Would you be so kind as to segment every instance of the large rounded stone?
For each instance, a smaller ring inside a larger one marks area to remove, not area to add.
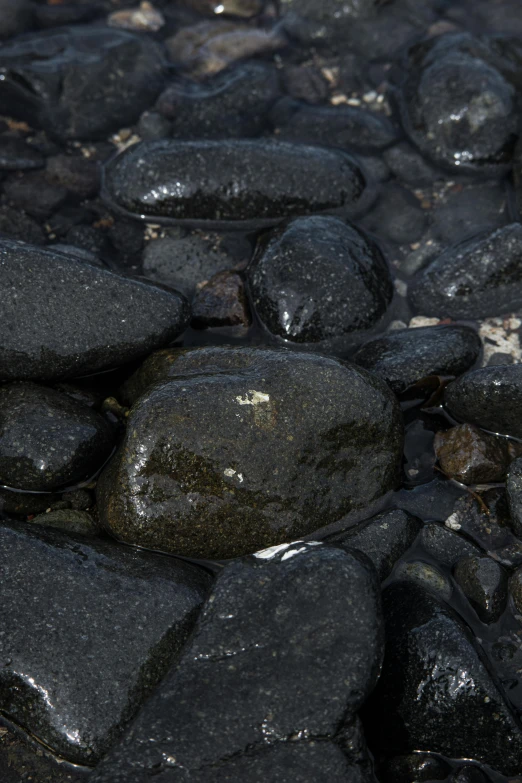
[[[98,502],[102,523],[115,537],[129,543],[195,557],[228,558],[306,535],[369,503],[396,486],[402,447],[402,423],[396,400],[382,381],[351,365],[318,355],[256,348],[211,347],[174,353],[163,369],[169,381],[154,387],[136,402],[129,417],[126,438],[98,482]]]

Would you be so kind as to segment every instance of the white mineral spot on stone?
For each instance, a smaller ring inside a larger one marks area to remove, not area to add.
[[[455,512],[447,518],[445,522],[445,526],[452,530],[457,531],[461,529],[461,526],[459,522],[459,514]]]
[[[236,474],[236,471],[235,470],[231,468],[228,468],[224,470],[224,475],[231,478]]]
[[[394,285],[397,292],[401,297],[406,297],[408,288],[407,282],[403,280],[396,278],[394,282]]]
[[[281,561],[283,561],[289,559],[305,551],[306,551],[307,547],[303,546],[298,549],[295,549],[287,551],[283,556],[282,554]]]
[[[293,545],[290,543],[283,543],[285,544],[276,545],[259,551],[253,554],[255,558],[262,559],[271,559],[277,555],[280,552],[284,551]],[[293,542],[296,543],[301,543],[299,542]]]
[[[427,317],[420,315],[412,318],[409,323],[409,328],[417,328],[436,325],[440,322],[440,318],[431,317]]]
[[[240,395],[235,398],[237,402],[241,405],[250,405],[255,406],[263,403],[267,403],[270,401],[270,397],[268,394],[254,390],[248,390],[248,393],[243,397]]]
[[[508,318],[501,318],[499,317],[486,319],[480,323],[479,334],[482,340],[484,349],[483,353],[482,366],[486,366],[491,356],[497,353],[506,354],[512,357],[514,363],[520,363],[522,356],[519,333],[515,330],[519,328],[522,323],[520,319],[514,315]]]

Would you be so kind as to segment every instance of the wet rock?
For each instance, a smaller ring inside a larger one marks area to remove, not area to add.
[[[0,558],[3,576],[0,699],[2,710],[14,722],[66,759],[79,764],[93,764],[108,750],[154,686],[175,661],[192,627],[209,585],[209,577],[203,571],[185,563],[101,542],[65,536],[57,531],[17,523],[16,527],[3,526],[0,538]]]
[[[45,158],[38,148],[29,144],[19,136],[0,135],[0,171],[19,171],[43,168],[45,165]]]
[[[0,778],[3,783],[19,783],[26,780],[38,781],[38,783],[81,783],[86,780],[89,773],[78,767],[74,768],[69,765],[64,765],[62,761],[53,758],[51,754],[46,752],[42,749],[35,750],[34,743],[14,732],[2,727],[0,731]]]
[[[67,190],[59,185],[53,184],[47,180],[44,172],[39,172],[16,173],[10,176],[2,185],[3,191],[10,205],[22,210],[35,219],[42,222],[63,205],[67,198]]]
[[[156,104],[156,109],[171,122],[169,135],[175,138],[188,139],[206,138],[211,139],[257,136],[267,127],[267,114],[280,95],[278,74],[275,66],[266,63],[250,62],[224,71],[200,83],[181,78],[170,83],[160,96]]]
[[[186,141],[166,140],[133,145],[105,167],[105,196],[112,205],[133,217],[176,224],[190,224],[195,227],[250,228],[276,224],[286,217],[302,214],[338,211],[349,216],[359,210],[366,194],[366,184],[364,176],[355,161],[342,151],[273,141],[240,139],[216,141]]]
[[[31,34],[4,44],[0,53],[0,72],[5,73],[0,85],[0,99],[4,111],[12,116],[43,128],[51,135],[61,140],[102,138],[109,133],[137,120],[141,112],[153,102],[161,88],[165,72],[165,64],[162,50],[156,42],[128,32],[93,26],[89,27],[65,27]]]
[[[429,754],[419,753],[397,756],[388,761],[380,772],[384,783],[430,783],[433,781],[446,781],[451,771],[449,764],[442,759]]]
[[[412,544],[422,527],[420,520],[405,511],[397,510],[385,511],[358,525],[328,538],[328,543],[333,543],[339,546],[343,546],[363,552],[373,563],[382,582],[388,577],[397,561]]]
[[[422,546],[425,552],[441,565],[451,569],[459,559],[480,555],[481,550],[467,539],[455,532],[442,525],[434,523],[423,525],[419,538],[419,542]]]
[[[144,141],[156,140],[169,137],[171,133],[172,126],[171,122],[156,111],[144,111],[140,117],[138,124],[137,131],[140,138]]]
[[[305,101],[309,104],[321,103],[327,100],[330,91],[328,82],[318,66],[314,63],[296,65],[289,63],[284,65],[282,73],[282,78],[285,94],[298,101]]]
[[[161,13],[147,0],[142,0],[138,8],[116,11],[110,14],[107,19],[108,26],[139,32],[158,32],[165,24],[165,19]]]
[[[383,378],[396,393],[401,393],[409,386],[430,375],[458,376],[475,364],[481,352],[481,341],[479,335],[472,328],[456,325],[446,325],[394,330],[367,342],[354,354],[353,361]]]
[[[264,6],[264,0],[223,0],[223,2],[216,0],[183,0],[184,4],[191,9],[199,13],[209,15],[218,15],[223,14],[227,16],[249,19],[261,13]]]
[[[427,214],[413,194],[406,189],[393,182],[382,187],[378,198],[370,212],[361,219],[361,227],[380,238],[399,245],[410,245],[422,239],[428,226],[428,219]]]
[[[283,756],[293,747],[296,754],[307,745],[299,740],[326,739],[335,735],[344,722],[351,719],[373,686],[378,675],[383,643],[379,611],[379,592],[374,572],[362,556],[315,543],[296,542],[231,563],[219,574],[188,647],[179,664],[164,681],[143,710],[121,744],[110,753],[93,775],[93,783],[143,782],[159,772],[165,781],[198,780],[237,780],[243,777],[212,777],[212,771],[223,760],[236,758],[240,769],[245,768],[248,757],[273,744]],[[273,777],[256,776],[247,780],[294,780],[292,775],[285,777],[282,769]],[[363,780],[353,772],[345,780]],[[296,779],[308,782],[302,772]]]
[[[122,277],[64,254],[9,240],[0,240],[0,285],[5,298],[0,314],[0,376],[1,380],[33,379],[48,380],[87,374],[138,359],[173,340],[184,328],[189,316],[187,301],[175,292],[168,292],[145,283]]]
[[[0,0],[0,18],[2,21],[0,32],[0,39],[7,39],[23,33],[31,26],[33,10],[30,0]]]
[[[408,51],[406,66],[407,76],[402,86],[401,109],[403,124],[410,138],[421,151],[439,165],[461,172],[493,171],[509,164],[517,137],[519,119],[515,88],[495,66],[486,43],[467,34],[445,35],[415,44]]]
[[[375,692],[368,705],[369,720],[367,726],[380,750],[391,752],[431,751],[454,758],[473,758],[486,763],[506,775],[515,774],[520,768],[520,755],[522,751],[522,731],[485,666],[482,653],[468,628],[451,608],[417,585],[398,583],[386,589],[382,597],[386,626],[386,653],[382,674]]]
[[[349,0],[345,2],[338,0],[328,0],[322,4],[315,0],[282,0],[279,7],[283,25],[286,31],[301,42],[306,44],[340,41],[348,36],[356,20],[372,18],[375,14],[379,4],[378,0]]]
[[[84,24],[91,21],[104,14],[105,10],[102,0],[99,3],[95,2],[82,3],[81,5],[68,3],[55,5],[45,5],[37,4],[34,8],[34,17],[38,28],[43,29],[78,24]]]
[[[269,333],[279,338],[332,352],[341,351],[383,320],[393,296],[393,283],[385,260],[377,245],[354,227],[335,217],[327,216],[314,216],[294,219],[260,240],[254,257],[247,270],[247,280],[256,314]]]
[[[42,526],[56,528],[69,533],[87,536],[95,536],[99,534],[99,528],[95,523],[93,517],[85,511],[70,509],[60,509],[41,514],[30,520],[31,524],[42,525]]]
[[[39,225],[30,217],[20,210],[13,207],[5,206],[0,206],[0,241],[5,237],[32,243],[34,245],[41,245],[45,244],[46,240],[45,234]]]
[[[432,230],[435,237],[446,245],[458,244],[464,239],[476,236],[487,231],[491,232],[510,223],[505,183],[501,182],[471,183],[464,186],[460,183],[451,188],[439,199],[433,203],[432,216]]]
[[[451,779],[451,783],[492,783],[492,778],[477,766],[471,765],[465,765],[459,769]]]
[[[226,271],[216,274],[198,290],[192,304],[192,318],[191,325],[195,328],[200,328],[230,326],[237,326],[248,327],[251,321],[244,284],[240,275],[234,272]]]
[[[278,137],[294,141],[349,149],[353,148],[365,150],[381,149],[394,143],[397,138],[397,130],[386,116],[362,108],[343,105],[337,106],[315,106],[284,98],[272,110],[271,121],[278,130]]]
[[[520,449],[516,449],[519,444],[490,434],[473,425],[464,424],[436,434],[434,444],[436,454],[442,469],[447,475],[467,485],[499,482],[504,480],[509,463]]]
[[[0,483],[15,488],[34,491],[49,491],[76,481],[89,478],[106,460],[113,448],[113,439],[110,427],[99,414],[55,390],[29,383],[20,383],[0,386]]]
[[[453,589],[449,578],[433,565],[417,560],[407,562],[400,561],[394,574],[395,579],[415,583],[435,594],[439,598],[445,601],[449,601],[452,595]]]
[[[120,449],[98,481],[98,505],[103,526],[117,538],[127,542],[195,557],[228,558],[310,533],[366,505],[395,486],[402,447],[402,425],[394,396],[380,380],[353,366],[320,355],[256,348],[209,347],[162,354],[158,364],[151,363],[140,381],[146,385],[153,375],[168,382],[153,387],[136,402],[129,416],[127,434]]]
[[[495,560],[486,556],[470,556],[458,561],[453,572],[454,579],[460,587],[481,620],[487,624],[495,622],[500,618],[506,606],[507,600],[507,585],[508,581],[506,572]]]
[[[514,533],[518,536],[522,538],[522,457],[516,459],[511,462],[507,476],[506,483],[506,489],[512,528]]]
[[[40,514],[44,512],[51,506],[61,502],[61,495],[49,493],[27,493],[20,491],[13,491],[5,489],[0,489],[0,512],[9,517],[21,518],[26,519],[27,517]]]
[[[420,186],[432,184],[437,178],[442,178],[443,174],[439,172],[423,158],[419,151],[410,144],[406,142],[393,145],[390,149],[385,150],[383,154],[384,159],[391,170],[400,181],[409,185]]]
[[[513,599],[516,610],[518,613],[522,614],[522,568],[518,568],[512,575],[509,580],[509,592]]]
[[[275,53],[287,46],[288,41],[281,28],[277,27],[270,30],[252,27],[232,21],[221,20],[209,22],[206,21],[182,28],[177,34],[165,41],[166,48],[173,62],[180,67],[184,67],[193,75],[202,77],[217,73],[233,63],[253,57]]]
[[[468,494],[464,488],[441,477],[436,476],[433,480],[419,485],[411,489],[402,487],[395,495],[395,502],[398,507],[420,518],[426,518],[432,521],[444,521],[452,514],[456,501],[461,497]]]
[[[521,411],[522,393],[522,365],[507,365],[489,366],[468,372],[452,383],[445,389],[445,400],[450,413],[457,419],[476,425],[492,432],[522,438],[522,415]]]
[[[409,295],[415,311],[427,316],[450,317],[464,319],[488,317],[515,311],[522,306],[522,277],[520,260],[522,256],[522,224],[513,223],[507,226],[479,236],[447,249],[418,274],[409,287]]]
[[[82,156],[56,155],[47,159],[46,168],[46,178],[51,184],[60,186],[82,199],[90,198],[98,193],[100,181],[99,169],[97,163]]]

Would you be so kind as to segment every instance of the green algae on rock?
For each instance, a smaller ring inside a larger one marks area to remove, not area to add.
[[[396,486],[402,447],[402,422],[396,399],[383,382],[354,365],[320,355],[259,348],[210,347],[162,354],[157,381],[132,407],[124,442],[99,479],[97,492],[101,523],[112,535],[125,542],[193,557],[230,558],[306,535],[375,500]]]

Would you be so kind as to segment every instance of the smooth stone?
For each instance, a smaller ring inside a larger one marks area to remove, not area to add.
[[[474,365],[482,350],[481,340],[477,332],[469,327],[454,325],[444,325],[413,328],[390,331],[365,343],[351,358],[354,362],[383,378],[396,393],[402,393],[410,386],[426,377],[433,375],[448,376],[458,376]]]
[[[432,185],[437,179],[441,179],[444,175],[426,161],[417,149],[407,142],[402,142],[392,146],[383,152],[383,157],[386,163],[397,179],[405,184],[419,187]]]
[[[329,216],[312,216],[294,219],[261,238],[246,274],[247,281],[256,315],[266,330],[277,338],[329,353],[341,352],[384,319],[393,296],[393,283],[385,258],[377,245],[356,228],[335,217]]]
[[[451,783],[492,783],[492,778],[477,766],[465,765],[459,769],[451,779]]]
[[[509,592],[513,600],[516,611],[520,614],[522,614],[522,567],[519,567],[511,576],[509,580]]]
[[[481,554],[481,550],[467,539],[443,525],[435,523],[424,524],[419,537],[419,541],[424,551],[434,559],[437,563],[450,569],[461,559],[467,557],[473,557]]]
[[[383,596],[386,631],[386,651],[382,674],[376,689],[366,707],[367,728],[380,752],[432,751],[453,758],[472,758],[489,765],[503,774],[510,775],[519,772],[522,749],[522,733],[518,722],[509,708],[485,665],[483,654],[471,632],[454,610],[418,585],[397,582],[386,589]]]
[[[9,204],[23,211],[40,222],[44,222],[64,204],[68,196],[67,189],[49,182],[44,171],[29,171],[11,174],[2,185],[3,192]]]
[[[95,536],[99,534],[99,528],[95,523],[93,517],[85,511],[72,509],[57,509],[39,515],[30,520],[31,524],[41,525],[58,529],[70,533],[87,536]]]
[[[380,150],[393,144],[398,138],[397,130],[392,123],[385,115],[376,113],[367,109],[345,105],[335,106],[312,105],[287,98],[284,98],[273,107],[271,114],[271,122],[278,132],[278,138],[311,144],[315,144],[340,148],[370,150]]]
[[[192,557],[227,559],[308,534],[343,517],[352,510],[363,508],[396,486],[402,450],[402,423],[396,399],[383,382],[355,366],[319,355],[251,347],[208,347],[163,353],[157,366],[152,363],[144,374],[145,386],[154,379],[167,381],[151,387],[132,407],[123,443],[102,474],[96,487],[101,524],[118,540]]]
[[[507,469],[511,461],[516,455],[521,453],[522,444],[500,437],[485,432],[475,425],[462,424],[443,432],[438,432],[435,437],[434,444],[435,452],[441,468],[445,474],[467,485],[501,482],[505,479]]]
[[[458,420],[477,425],[491,432],[522,438],[522,364],[483,367],[464,374],[445,389],[445,399],[449,412]]]
[[[212,139],[257,136],[268,126],[268,113],[280,94],[278,71],[273,64],[250,62],[221,72],[201,83],[181,78],[170,83],[158,98],[156,109],[171,122],[169,133],[173,138],[190,139]]]
[[[329,537],[327,541],[334,544],[363,552],[373,563],[382,582],[389,576],[396,562],[411,546],[422,528],[422,524],[419,519],[408,513],[399,509],[385,511],[347,530]]]
[[[494,231],[479,235],[447,249],[416,275],[409,287],[409,297],[415,312],[430,316],[470,319],[489,317],[515,312],[522,307],[522,224],[512,223]]]
[[[46,244],[46,236],[40,225],[26,214],[18,209],[4,205],[0,207],[0,241],[7,238],[29,242],[35,245],[42,245]]]
[[[512,528],[513,532],[522,539],[522,456],[511,462],[506,479],[506,489]]]
[[[32,25],[33,9],[30,0],[0,0],[0,17],[2,21],[0,32],[0,39],[7,39],[19,35]]]
[[[506,607],[508,578],[505,570],[492,558],[485,556],[474,556],[460,559],[454,568],[453,573],[454,578],[482,622],[488,624],[498,621]]]
[[[27,781],[38,781],[38,783],[83,783],[88,779],[89,771],[83,768],[64,765],[62,760],[53,758],[51,754],[46,752],[41,748],[35,751],[34,742],[24,737],[18,732],[12,731],[2,726],[0,733],[0,780],[4,783],[21,783]]]
[[[302,44],[331,44],[335,42],[343,42],[350,35],[355,21],[370,19],[374,16],[380,4],[378,0],[327,0],[323,3],[319,0],[281,0],[279,11],[282,18],[282,25],[291,37],[295,38]]]
[[[122,741],[108,755],[93,774],[92,783],[143,783],[157,774],[167,783],[193,779],[214,780],[211,771],[223,761],[236,758],[241,769],[249,756],[273,744],[282,749],[299,748],[301,737],[307,741],[332,739],[355,714],[377,681],[383,648],[379,586],[372,566],[362,555],[315,543],[296,542],[267,550],[229,564],[218,575],[211,594],[201,614],[190,642],[178,665],[162,682]],[[253,780],[294,780],[282,777],[282,770],[277,777],[257,777]]]
[[[37,169],[45,167],[46,159],[40,150],[19,137],[7,135],[0,135],[0,172],[5,171],[17,171]]]
[[[0,53],[0,71],[6,76],[0,82],[0,99],[5,113],[43,128],[52,136],[60,140],[104,138],[110,132],[132,124],[154,100],[162,86],[167,64],[161,46],[151,39],[124,31],[95,26],[79,26],[54,29],[31,33],[3,44]]]
[[[409,49],[405,63],[406,77],[401,87],[400,106],[403,126],[410,138],[423,154],[439,165],[457,172],[473,173],[478,172],[493,173],[509,166],[518,132],[519,115],[515,88],[497,67],[493,55],[484,39],[478,39],[466,33],[437,37],[416,43]]]
[[[190,225],[195,228],[256,228],[279,223],[286,217],[321,212],[338,212],[348,216],[360,211],[369,197],[364,176],[355,160],[343,151],[262,139],[257,140],[245,139],[185,141],[169,139],[133,145],[106,165],[104,175],[104,197],[112,207],[124,211],[127,216],[162,223]]]
[[[19,242],[0,239],[0,283],[4,304],[0,312],[0,380],[48,380],[85,375],[142,358],[155,349],[170,344],[184,329],[190,316],[188,304],[182,296],[145,283],[120,276],[67,255]]]
[[[3,526],[0,538],[0,556],[2,571],[2,634],[0,644],[0,705],[4,714],[59,755],[73,763],[93,765],[107,752],[153,688],[174,663],[193,626],[211,580],[204,571],[186,563],[95,540],[68,536],[58,531],[17,522],[16,527]]]
[[[396,756],[389,760],[385,764],[383,769],[379,771],[383,779],[383,783],[433,783],[433,781],[447,781],[448,777],[451,772],[451,767],[444,760],[430,754],[415,753]]]
[[[48,158],[46,162],[46,178],[52,184],[63,187],[80,199],[92,198],[97,195],[100,184],[100,175],[97,163],[82,156],[59,154]]]
[[[418,560],[406,562],[401,561],[396,568],[394,575],[395,579],[419,584],[433,593],[439,598],[445,601],[450,601],[453,592],[453,588],[448,577],[432,564],[423,562]]]
[[[0,484],[13,488],[34,491],[51,491],[80,480],[90,478],[103,464],[112,450],[114,439],[110,426],[101,415],[58,391],[30,383],[18,383],[0,386]]]
[[[251,320],[243,278],[238,273],[231,271],[224,271],[216,274],[197,291],[192,304],[192,319],[191,324],[193,328],[199,328],[232,326],[249,327]]]
[[[184,5],[200,14],[213,16],[222,14],[226,16],[249,19],[261,13],[264,6],[264,0],[225,0],[216,4],[215,0],[183,0]]]

